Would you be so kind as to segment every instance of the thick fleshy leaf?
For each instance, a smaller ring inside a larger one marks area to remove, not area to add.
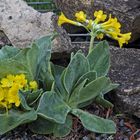
[[[110,82],[109,78],[104,77],[100,77],[95,80],[91,82],[79,91],[80,92],[76,94],[78,94],[76,100],[74,101],[78,103],[76,104],[80,104],[95,98],[96,97],[102,93],[102,92],[106,87],[107,86],[111,83]],[[78,98],[80,99],[77,99]]]
[[[65,68],[65,67],[53,64],[54,63],[51,63],[52,73],[55,79],[56,83],[56,86],[57,84],[59,88],[60,83],[60,79],[61,75]]]
[[[29,106],[30,105],[28,105],[23,92],[21,91],[20,90],[18,94],[20,99],[21,105],[24,109],[28,111],[28,110],[32,110],[31,106],[30,108]]]
[[[80,53],[76,53],[72,58],[67,68],[65,73],[63,83],[64,81],[64,85],[66,89],[69,94],[71,93],[74,86],[81,76],[90,71],[88,70],[90,69],[89,64],[87,59],[84,55]]]
[[[110,80],[110,84],[107,85],[100,95],[96,97],[94,101],[98,104],[101,105],[106,108],[112,108],[113,106],[113,104],[105,99],[104,100],[104,95],[114,89],[118,87],[120,85],[116,84],[112,84]]]
[[[31,107],[35,108],[36,107],[35,103],[37,103],[37,102],[43,93],[43,90],[41,89],[39,89],[35,91],[19,91],[19,95],[21,103],[21,106],[26,110],[31,110]]]
[[[30,90],[26,95],[26,99],[28,104],[32,105],[33,104],[38,100],[39,100],[39,99],[43,93],[43,90],[41,89],[36,90],[31,92]]]
[[[99,105],[103,106],[105,108],[113,108],[113,104],[107,100],[105,98],[104,100],[104,96],[103,98],[101,95],[96,97],[94,102]]]
[[[93,103],[93,99],[90,100],[79,104],[78,105],[77,109],[78,108],[83,108]]]
[[[40,51],[39,55],[42,57],[38,60],[38,65],[37,74],[36,78],[40,80],[41,82],[42,80],[43,87],[44,89],[49,90],[51,89],[52,85],[52,84],[54,80],[51,70],[51,66],[50,62],[51,56],[52,43],[51,36],[46,36],[44,37],[43,37],[40,39],[36,41],[37,46],[39,46]]]
[[[0,114],[0,135],[1,135],[13,129],[22,124],[27,123],[28,123],[37,119],[37,113],[33,110],[32,110],[28,112],[22,112],[15,110],[11,110],[7,113],[9,114]]]
[[[39,54],[38,56],[39,49],[38,47],[34,42],[31,47],[32,48],[25,48],[20,51],[16,56],[11,59],[14,60],[24,66],[24,69],[22,70],[26,71],[24,73],[26,76],[28,80],[34,80],[36,76],[38,62],[37,64],[38,60]]]
[[[112,134],[116,133],[116,128],[115,123],[111,120],[101,118],[95,115],[93,115],[87,112],[83,111],[79,109],[74,109],[73,108],[72,113],[80,119],[84,127],[89,130],[97,133],[103,133]]]
[[[11,58],[18,54],[21,50],[19,48],[8,46],[7,45],[3,47],[0,49],[0,60],[5,59]]]
[[[54,136],[57,137],[63,137],[69,134],[72,128],[72,117],[71,116],[67,116],[66,121],[64,124],[57,124],[59,123],[56,124],[54,129],[53,132]]]
[[[39,134],[52,134],[55,127],[56,123],[55,123],[44,118],[40,116],[38,116],[37,120],[36,120],[33,122],[29,124],[29,129],[33,132]]]
[[[68,95],[68,94],[63,84],[62,80],[65,73],[65,68],[64,67],[53,64],[51,64],[52,72],[53,75],[55,80],[54,87],[54,91],[59,92],[62,98],[62,99],[66,100],[66,99]]]
[[[4,60],[0,60],[0,78],[6,77],[8,74],[21,74],[22,73],[26,75],[27,74],[26,67],[19,62],[18,62],[14,60],[8,59],[9,60],[6,59]]]
[[[115,89],[120,85],[118,84],[112,84],[110,80],[110,84],[108,84],[104,90],[102,92],[103,95]]]
[[[101,41],[103,42],[98,43],[95,47],[87,57],[87,58],[89,61],[91,71],[93,70],[97,72],[97,76],[99,77],[101,76],[105,76],[107,74],[110,67],[110,57],[109,46],[107,42],[105,41]]]
[[[68,102],[70,103],[68,103],[70,107],[74,108],[77,107],[79,98],[79,94],[80,90],[84,87],[87,81],[87,79],[83,79],[85,80],[76,87],[75,88],[70,97]]]
[[[35,43],[38,47],[39,49],[39,53],[38,51],[39,55],[39,56],[43,56],[38,58],[38,64],[44,57],[49,60],[50,60],[51,55],[51,51],[52,47],[51,49],[52,43],[51,36],[47,35],[49,36],[45,36],[35,41]]]
[[[58,94],[52,91],[48,92],[45,92],[42,96],[40,100],[39,105],[37,111],[39,115],[45,118],[56,122],[57,123],[64,123],[68,114],[70,111],[71,110],[69,106],[62,100],[60,96],[58,96]]]
[[[86,78],[87,80],[87,84],[96,79],[97,77],[97,73],[95,71],[92,71],[88,72],[80,77],[76,84],[75,83],[75,87],[85,80]]]
[[[70,132],[72,128],[72,120],[71,116],[67,116],[66,121],[64,124],[61,124],[50,121],[44,118],[39,116],[35,121],[29,124],[29,129],[33,132],[39,134],[52,134],[56,137],[63,137],[70,133]]]

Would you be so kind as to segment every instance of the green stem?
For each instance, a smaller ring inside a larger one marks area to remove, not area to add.
[[[93,35],[91,35],[90,44],[88,54],[93,50],[94,42],[95,36]]]

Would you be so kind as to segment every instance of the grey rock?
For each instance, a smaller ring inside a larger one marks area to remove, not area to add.
[[[12,44],[11,43],[8,38],[3,31],[0,31],[0,48],[3,46],[8,45]]]
[[[139,38],[140,38],[140,27],[139,29],[140,23],[140,1],[138,0],[100,0],[54,0],[54,1],[59,9],[64,12],[66,16],[72,19],[74,19],[74,13],[81,10],[85,11],[90,17],[93,17],[93,13],[95,10],[99,10],[101,9],[105,11],[105,12],[109,14],[110,12],[113,16],[117,17],[122,24],[122,31],[123,33],[128,32],[132,32],[133,36],[131,41],[135,40]],[[73,30],[71,27],[70,30]],[[68,31],[68,28],[67,29]]]
[[[53,24],[54,28],[57,33],[57,35],[54,41],[53,42],[53,46],[52,50],[54,58],[54,59],[61,58],[62,56],[62,54],[67,54],[71,53],[71,51],[72,47],[70,38],[67,33],[66,30],[65,30],[57,25],[57,16],[53,16],[52,19]]]
[[[54,13],[50,12],[42,14],[38,12],[32,8],[27,5],[23,0],[0,0],[0,30],[2,30],[6,35],[12,44],[13,45],[17,47],[25,47],[29,45],[32,41],[46,35],[51,34],[54,30],[51,18],[53,14]]]
[[[110,76],[112,80],[113,81],[120,84],[120,85],[113,97],[114,102],[118,110],[122,111],[126,113],[132,114],[140,118],[140,49],[125,49],[111,48],[111,65]]]
[[[56,37],[53,42],[53,53],[56,55],[52,55],[58,57],[59,54],[67,51],[69,46],[70,46],[70,40],[66,32],[66,31],[61,28],[57,27],[56,16],[53,16],[54,13],[50,12],[46,13],[40,13],[35,10],[31,7],[27,5],[24,1],[20,0],[0,0],[0,46],[4,46],[5,45],[10,44],[14,46],[22,48],[26,47],[32,43],[35,40],[47,35],[54,34],[52,33],[56,30],[58,32],[59,36]]]

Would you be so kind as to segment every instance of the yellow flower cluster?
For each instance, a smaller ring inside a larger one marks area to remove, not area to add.
[[[36,90],[38,87],[37,83],[35,82],[37,81],[32,81],[28,83],[26,78],[24,74],[19,74],[21,75],[7,75],[7,77],[6,78],[2,78],[0,82],[0,107],[3,107],[7,109],[11,108],[13,104],[17,107],[19,107],[20,103],[20,100],[18,94],[19,90]]]
[[[90,19],[87,19],[87,15],[82,11],[75,13],[76,21],[75,21],[68,19],[62,12],[61,15],[59,17],[58,21],[58,25],[60,26],[65,23],[74,24],[72,25],[82,26],[89,30],[87,31],[93,32],[93,33],[97,38],[102,39],[104,36],[104,34],[118,41],[120,47],[122,47],[125,43],[127,44],[131,37],[131,33],[122,34],[120,28],[121,28],[121,24],[118,22],[117,18],[112,18],[111,14],[106,22],[105,20],[107,19],[107,15],[101,10],[97,11],[95,11],[94,14],[95,19],[94,20]]]

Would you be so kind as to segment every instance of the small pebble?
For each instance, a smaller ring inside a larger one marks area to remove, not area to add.
[[[119,123],[122,128],[124,125],[124,120],[122,118],[121,121]]]

